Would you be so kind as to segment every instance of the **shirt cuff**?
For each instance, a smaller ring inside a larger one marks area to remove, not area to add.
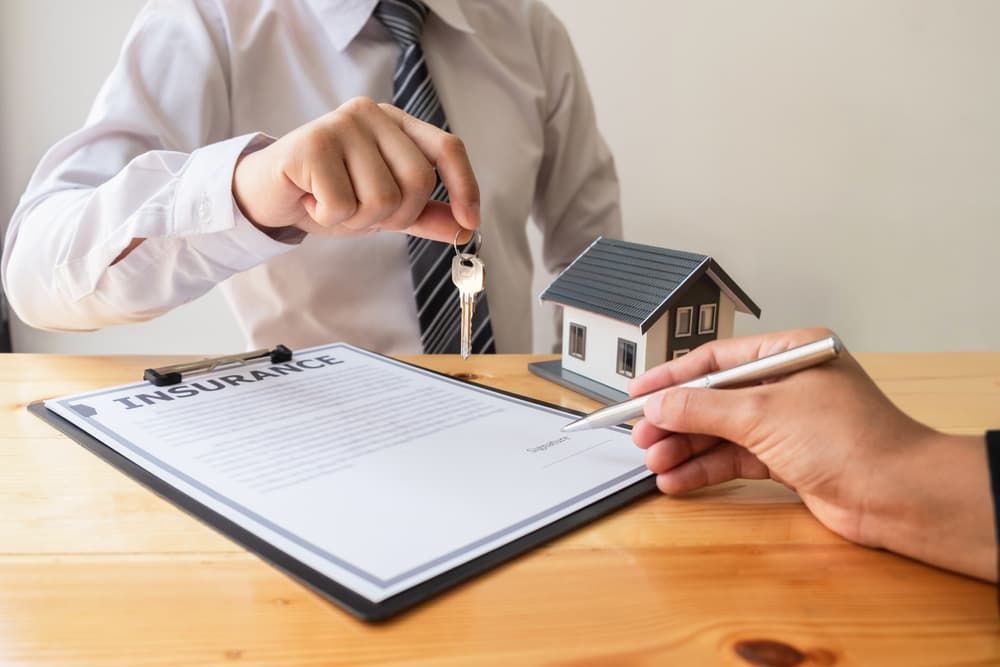
[[[288,251],[304,238],[305,232],[298,234],[293,230],[273,237],[259,230],[239,209],[232,194],[232,181],[236,163],[240,157],[270,145],[275,139],[259,132],[240,136],[204,147],[193,152],[178,185],[174,200],[172,236],[185,238],[190,248],[235,272],[247,269]]]

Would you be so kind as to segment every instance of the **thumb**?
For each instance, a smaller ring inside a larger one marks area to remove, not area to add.
[[[425,207],[413,223],[403,231],[411,235],[451,244],[456,239],[456,234],[461,231],[471,235],[457,222],[449,205],[445,203],[434,201],[428,201]],[[463,233],[457,236],[464,237]],[[457,242],[462,242],[460,237]]]
[[[645,404],[644,415],[647,420],[664,431],[678,433],[710,435],[745,446],[759,421],[762,411],[763,385],[739,389],[670,388],[652,395]]]

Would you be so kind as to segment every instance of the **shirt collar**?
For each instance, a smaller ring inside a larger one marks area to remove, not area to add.
[[[311,5],[322,22],[334,45],[339,51],[343,51],[361,31],[373,13],[378,0],[310,0]],[[469,33],[474,32],[460,6],[459,0],[423,0],[436,16],[454,29]]]

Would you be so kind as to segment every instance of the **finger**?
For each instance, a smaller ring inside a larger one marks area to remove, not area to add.
[[[371,115],[369,120],[373,129],[378,148],[401,194],[401,203],[394,213],[378,224],[384,229],[399,231],[407,229],[418,217],[430,198],[437,183],[437,173],[432,165],[417,146],[387,115],[380,113]]]
[[[411,235],[449,243],[453,242],[458,231],[464,230],[455,219],[451,207],[444,202],[428,201],[416,221],[404,231]]]
[[[428,123],[421,121],[391,105],[379,104],[382,109],[416,145],[436,168],[449,193],[450,202],[454,217],[458,224],[467,229],[477,229],[480,225],[480,196],[478,184],[464,144],[458,137]]]
[[[669,494],[678,494],[736,479],[768,479],[769,475],[767,467],[748,451],[732,443],[721,443],[703,454],[693,458],[670,470],[657,476],[657,486],[663,492]]]
[[[345,162],[358,204],[355,214],[340,224],[355,231],[378,225],[398,211],[402,201],[402,194],[382,154],[379,150],[373,134],[366,128],[360,128],[359,133],[342,136],[344,146]]]
[[[340,155],[331,155],[324,160],[322,169],[317,169],[312,172],[308,189],[301,199],[302,204],[310,218],[322,228],[329,228],[339,225],[354,216],[358,209],[359,204],[346,166]]]
[[[351,230],[339,224],[332,226],[322,226],[309,219],[295,223],[296,227],[309,234],[320,236],[327,238],[352,238],[366,236],[380,231],[378,227],[371,227],[359,230]]]
[[[652,396],[645,404],[645,418],[659,428],[669,432],[711,435],[730,441],[743,444],[755,441],[754,437],[762,416],[766,414],[768,397],[773,388],[766,385],[737,389],[670,388]]]
[[[813,328],[792,330],[765,335],[716,340],[697,347],[692,352],[658,366],[637,377],[629,385],[628,390],[631,396],[643,395],[664,387],[672,386],[710,373],[729,368],[766,356],[780,352],[832,334],[828,329]]]
[[[685,434],[672,434],[651,446],[646,452],[645,465],[651,471],[658,474],[663,473],[714,447],[721,441],[717,437]]]
[[[648,420],[642,418],[633,427],[631,431],[631,436],[634,443],[641,449],[646,449],[654,444],[667,437],[669,433],[658,427]]]

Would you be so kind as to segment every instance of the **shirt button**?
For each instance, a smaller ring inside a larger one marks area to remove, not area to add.
[[[211,203],[207,197],[203,197],[197,208],[197,213],[199,220],[206,223],[210,221],[211,217]]]

